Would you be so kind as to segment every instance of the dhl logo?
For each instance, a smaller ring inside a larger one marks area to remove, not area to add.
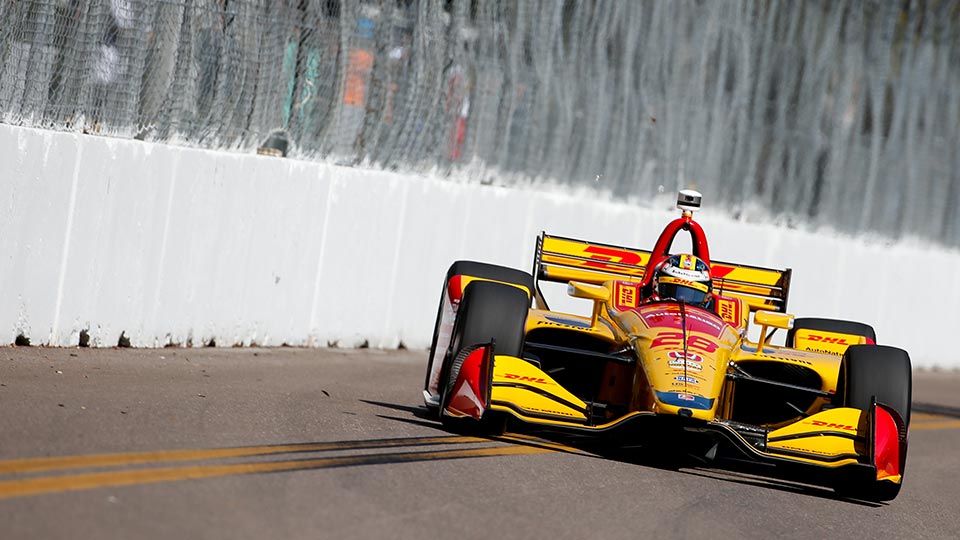
[[[837,429],[856,432],[858,430],[852,426],[833,423],[829,423],[824,421],[812,420],[806,424],[811,424],[818,427],[824,427],[833,429]]]
[[[617,306],[621,308],[632,308],[638,306],[638,291],[639,287],[635,285],[632,286],[627,284],[619,283],[617,285]]]
[[[523,376],[515,374],[507,373],[503,375],[505,379],[516,380],[522,382],[528,382],[538,384],[549,385],[553,384],[544,379],[536,377],[528,376]]]
[[[828,343],[842,345],[846,345],[848,344],[845,338],[837,338],[813,334],[809,334],[806,339],[817,342]]]
[[[582,241],[547,236],[543,239],[541,261],[551,276],[558,278],[573,275],[582,278],[575,270],[595,271],[623,275],[632,278],[642,278],[645,274],[645,270],[651,261],[651,252],[642,250],[590,244]],[[765,298],[772,297],[781,298],[783,294],[777,294],[774,289],[780,286],[784,272],[770,269],[750,268],[724,263],[715,262],[710,266],[715,288],[740,295],[755,295]],[[775,302],[760,299],[751,301],[751,305],[775,307]],[[735,312],[730,320],[740,321],[738,316]]]
[[[737,325],[741,323],[740,303],[731,300],[719,298],[717,301],[718,311],[719,314],[723,320]]]
[[[598,246],[591,245],[584,248],[583,252],[587,254],[591,260],[582,262],[583,266],[620,272],[635,273],[643,274],[643,258],[640,254],[628,251]],[[631,265],[638,268],[629,268]]]

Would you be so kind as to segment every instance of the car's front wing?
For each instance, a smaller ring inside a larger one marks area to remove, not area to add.
[[[899,485],[902,481],[907,445],[905,424],[896,411],[882,404],[873,404],[867,411],[845,407],[826,410],[773,430],[721,420],[707,422],[649,411],[635,411],[605,423],[591,422],[594,417],[591,405],[579,399],[534,365],[520,358],[493,354],[491,346],[474,350],[462,363],[449,398],[443,405],[442,415],[480,420],[488,414],[507,414],[523,423],[548,429],[607,437],[614,441],[646,442],[655,444],[664,437],[665,429],[672,435],[678,432],[712,437],[725,452],[718,456],[741,461],[797,469],[804,480],[811,480],[810,469],[818,469],[832,477],[847,475]]]

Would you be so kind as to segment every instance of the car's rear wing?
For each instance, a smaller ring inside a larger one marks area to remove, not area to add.
[[[650,251],[553,236],[542,233],[537,240],[533,271],[534,279],[555,282],[579,281],[596,284],[611,280],[641,281],[651,257]],[[736,297],[745,301],[751,310],[786,311],[791,274],[791,269],[778,270],[712,260],[711,267],[715,292],[723,296]],[[536,294],[538,303],[546,305],[538,285]]]

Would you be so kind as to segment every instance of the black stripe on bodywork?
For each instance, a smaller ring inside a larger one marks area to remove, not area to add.
[[[865,457],[857,454],[842,454],[834,456],[828,456],[800,451],[780,449],[780,448],[767,448],[768,453],[777,454],[788,456],[803,458],[824,462],[836,462],[849,459],[855,460],[859,462]]]
[[[808,432],[800,434],[796,434],[780,436],[766,439],[768,443],[775,442],[800,439],[810,437],[831,436],[849,439],[860,442],[866,440],[862,437],[858,437],[856,434],[852,434],[837,432],[817,431],[815,432]]]
[[[856,436],[852,433],[839,433],[835,431],[812,431],[805,433],[796,433],[792,435],[782,435],[778,437],[772,437],[767,439],[767,443],[771,442],[790,441],[798,439],[805,439],[808,437],[839,437],[843,439],[850,439],[854,441],[861,442],[865,441],[865,438]]]
[[[542,389],[535,387],[519,383],[501,382],[496,382],[492,384],[495,387],[506,387],[519,388],[530,391],[550,399],[567,407],[575,410],[587,416],[588,412],[586,408],[577,405],[554,395]]]
[[[526,417],[544,420],[560,421],[585,424],[587,420],[579,418],[560,415],[553,415],[545,413],[539,413],[530,411],[522,408],[514,404],[514,403],[495,400],[490,404],[508,408],[520,415]]]

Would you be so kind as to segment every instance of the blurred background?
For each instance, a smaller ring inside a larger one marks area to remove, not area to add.
[[[425,172],[498,185],[595,190],[597,196],[650,205],[656,194],[694,186],[737,219],[893,238],[919,238],[956,249],[960,242],[960,67],[960,1],[778,1],[477,0],[0,0],[0,123],[244,152],[267,146],[295,158],[416,173]]]

